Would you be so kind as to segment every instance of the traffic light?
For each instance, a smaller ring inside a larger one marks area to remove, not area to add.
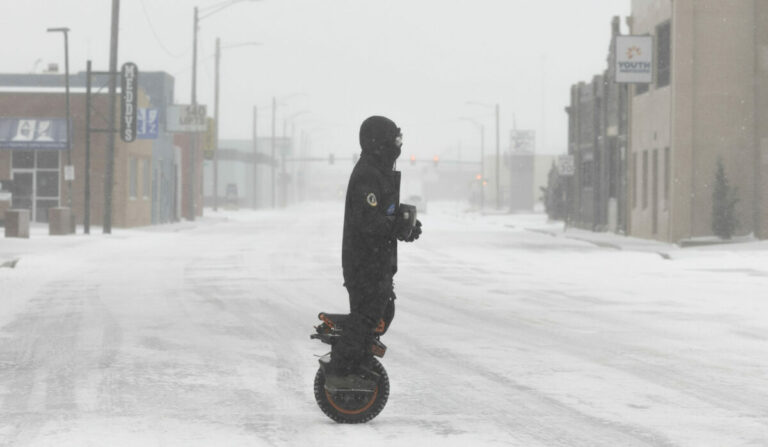
[[[434,166],[437,167],[439,162],[439,156],[435,155],[433,158]]]
[[[410,163],[411,165],[415,165],[416,158],[415,155],[411,155],[410,159]]]
[[[333,165],[335,161],[335,157],[333,153],[330,153],[329,156],[329,164],[332,165]]]

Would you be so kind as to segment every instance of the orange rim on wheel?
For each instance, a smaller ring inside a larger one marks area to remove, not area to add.
[[[335,403],[330,394],[327,390],[325,392],[328,402],[339,412],[343,414],[350,415],[356,415],[364,412],[368,410],[373,404],[376,400],[378,393],[378,385],[374,391],[373,395],[368,403],[363,407],[359,409],[355,410],[350,410],[344,409],[340,407]]]

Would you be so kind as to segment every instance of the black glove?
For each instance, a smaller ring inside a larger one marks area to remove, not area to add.
[[[422,232],[422,223],[417,219],[409,237],[403,240],[406,242],[412,242],[417,239],[418,239]]]
[[[414,206],[406,204],[400,204],[400,205],[396,213],[395,224],[395,235],[399,241],[408,241],[411,237],[412,233],[415,227],[416,217],[416,209]]]

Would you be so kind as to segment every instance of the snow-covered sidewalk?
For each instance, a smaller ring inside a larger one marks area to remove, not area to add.
[[[432,206],[434,213],[455,218],[468,222],[496,225],[516,230],[522,230],[547,235],[551,237],[585,242],[599,247],[616,250],[657,253],[664,259],[682,258],[716,252],[768,252],[768,241],[762,241],[749,237],[738,237],[730,241],[719,241],[712,237],[686,240],[684,246],[653,240],[627,236],[611,232],[596,232],[570,226],[566,227],[562,221],[549,221],[544,213],[523,214],[500,212],[492,212],[480,213],[452,203],[440,203]]]

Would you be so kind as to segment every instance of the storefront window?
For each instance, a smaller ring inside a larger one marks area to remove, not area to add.
[[[59,162],[60,152],[43,150],[17,150],[12,152],[12,207],[30,210],[32,219],[37,222],[48,222],[48,208],[59,206],[60,182]]]
[[[36,177],[36,194],[40,197],[58,197],[59,191],[59,175],[58,171],[38,171]]]
[[[17,150],[12,152],[12,168],[17,169],[34,169],[34,152],[30,151],[23,151]]]
[[[44,169],[59,169],[59,152],[55,151],[37,151],[37,167]]]

